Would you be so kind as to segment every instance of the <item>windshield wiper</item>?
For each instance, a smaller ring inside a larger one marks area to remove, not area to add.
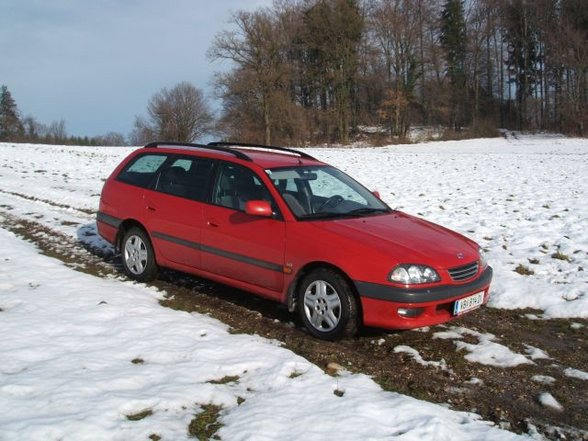
[[[333,212],[319,212],[321,213],[316,213],[301,215],[300,218],[305,220],[320,219],[336,218],[339,217],[346,216],[347,213]]]
[[[373,208],[363,207],[365,208],[360,208],[347,212],[322,212],[303,215],[299,217],[304,220],[321,219],[341,218],[350,217],[354,217],[368,215],[378,213],[388,213],[392,211],[387,208]]]
[[[352,216],[360,216],[373,214],[378,213],[389,213],[391,210],[387,208],[375,208],[363,207],[365,208],[361,208],[355,209],[346,213],[345,214],[345,215]]]

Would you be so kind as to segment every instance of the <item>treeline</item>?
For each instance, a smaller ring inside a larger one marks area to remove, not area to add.
[[[349,142],[364,139],[374,144],[406,140],[412,126],[440,127],[446,138],[490,136],[498,134],[497,128],[534,131],[553,131],[586,137],[588,129],[588,10],[585,0],[275,0],[272,7],[234,13],[230,30],[218,32],[207,54],[211,60],[231,60],[231,70],[215,75],[216,92],[223,104],[220,118],[215,118],[201,90],[185,82],[156,93],[148,103],[146,117],[138,116],[128,140],[134,145],[158,139],[190,142],[211,134],[245,142],[294,145]],[[125,136],[115,133],[93,138],[67,136],[64,120],[45,125],[28,116],[22,119],[6,85],[0,91],[0,140],[90,145],[125,145]]]
[[[22,142],[67,145],[98,146],[119,146],[126,145],[126,139],[122,134],[111,132],[103,136],[92,137],[84,136],[72,136],[67,134],[66,128],[66,124],[64,120],[55,121],[47,125],[40,122],[32,116],[21,117],[18,107],[7,86],[4,85],[0,87],[0,142]]]
[[[495,133],[497,128],[555,131],[584,136],[588,127],[588,9],[584,0],[446,0],[277,0],[271,8],[237,12],[232,18],[233,30],[219,33],[209,51],[209,58],[232,60],[233,70],[216,76],[217,91],[224,103],[219,125],[229,138],[256,142],[294,144],[330,142],[347,142],[376,127],[386,141],[405,138],[411,126],[444,126],[457,136],[464,132],[477,136]]]

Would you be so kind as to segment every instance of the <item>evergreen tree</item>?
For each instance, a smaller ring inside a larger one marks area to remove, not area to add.
[[[450,125],[456,129],[465,124],[465,101],[467,97],[466,90],[466,25],[464,15],[464,8],[462,0],[447,0],[443,7],[441,19],[441,44],[445,52],[447,65],[447,74],[450,80],[451,89]]]
[[[529,127],[530,117],[528,106],[528,100],[532,97],[538,82],[541,58],[539,52],[539,34],[535,6],[527,3],[523,0],[513,0],[505,3],[503,14],[504,25],[506,32],[505,36],[508,46],[508,54],[507,65],[510,76],[509,82],[515,84],[518,116],[517,129],[525,129]]]
[[[353,120],[351,112],[356,108],[354,101],[356,97],[355,92],[359,50],[364,28],[364,22],[358,0],[335,0],[331,1],[319,0],[303,12],[303,23],[302,48],[310,62],[309,78],[315,85],[322,110],[330,111],[334,110],[336,133],[336,140],[345,144],[349,141],[350,124]],[[328,135],[329,129],[323,131]]]
[[[7,86],[3,85],[0,89],[0,141],[11,141],[16,140],[23,135],[24,129],[21,121],[20,120],[18,108]]]

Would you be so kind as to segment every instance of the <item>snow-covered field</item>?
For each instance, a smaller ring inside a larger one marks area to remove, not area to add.
[[[516,437],[480,421],[479,417],[385,391],[367,377],[345,373],[333,378],[304,359],[261,337],[229,334],[226,326],[209,317],[165,309],[156,302],[162,294],[148,287],[81,274],[43,255],[5,230],[0,230],[0,389],[0,440],[148,439],[153,433],[165,439],[185,439],[190,420],[208,404],[221,405],[221,439],[371,439],[502,440]],[[340,168],[379,193],[393,207],[423,217],[472,237],[487,250],[495,273],[490,306],[497,308],[535,308],[537,319],[553,317],[588,317],[588,141],[552,136],[523,136],[515,138],[463,141],[369,149],[307,149],[313,155]],[[7,215],[39,222],[54,230],[106,249],[108,245],[95,236],[94,217],[103,180],[132,148],[94,148],[0,144],[0,219]],[[527,356],[511,352],[491,335],[455,327],[434,334],[434,338],[453,338],[457,348],[466,351],[468,361],[510,367],[546,356],[537,348],[528,347]],[[430,363],[409,347],[399,346],[397,351],[409,353],[418,363]],[[569,368],[569,376],[587,380],[586,371]],[[541,401],[556,409],[558,402],[548,392]],[[143,411],[153,412],[137,422],[126,418]],[[458,341],[465,335],[479,339],[479,345]]]
[[[115,280],[106,280],[76,272],[49,258],[38,254],[36,248],[0,229],[0,241],[3,251],[0,279],[2,314],[0,353],[0,440],[146,440],[152,433],[169,440],[186,439],[189,421],[207,404],[222,406],[225,411],[219,436],[226,440],[351,440],[390,439],[402,434],[402,440],[434,439],[439,440],[505,440],[518,438],[481,422],[476,415],[452,411],[440,406],[384,391],[366,376],[343,373],[336,377],[329,376],[316,366],[269,340],[254,336],[229,334],[227,326],[206,316],[175,311],[161,307],[157,302],[160,294],[151,289]],[[127,417],[151,410],[151,416],[132,422]]]

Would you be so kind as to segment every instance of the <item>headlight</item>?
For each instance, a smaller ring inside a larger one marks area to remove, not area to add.
[[[389,274],[389,280],[393,282],[407,285],[412,284],[420,284],[438,282],[440,278],[437,272],[432,268],[424,265],[408,264],[400,264]]]
[[[484,250],[480,247],[478,250],[479,254],[480,264],[481,268],[484,269],[488,266],[488,262],[487,262]]]

